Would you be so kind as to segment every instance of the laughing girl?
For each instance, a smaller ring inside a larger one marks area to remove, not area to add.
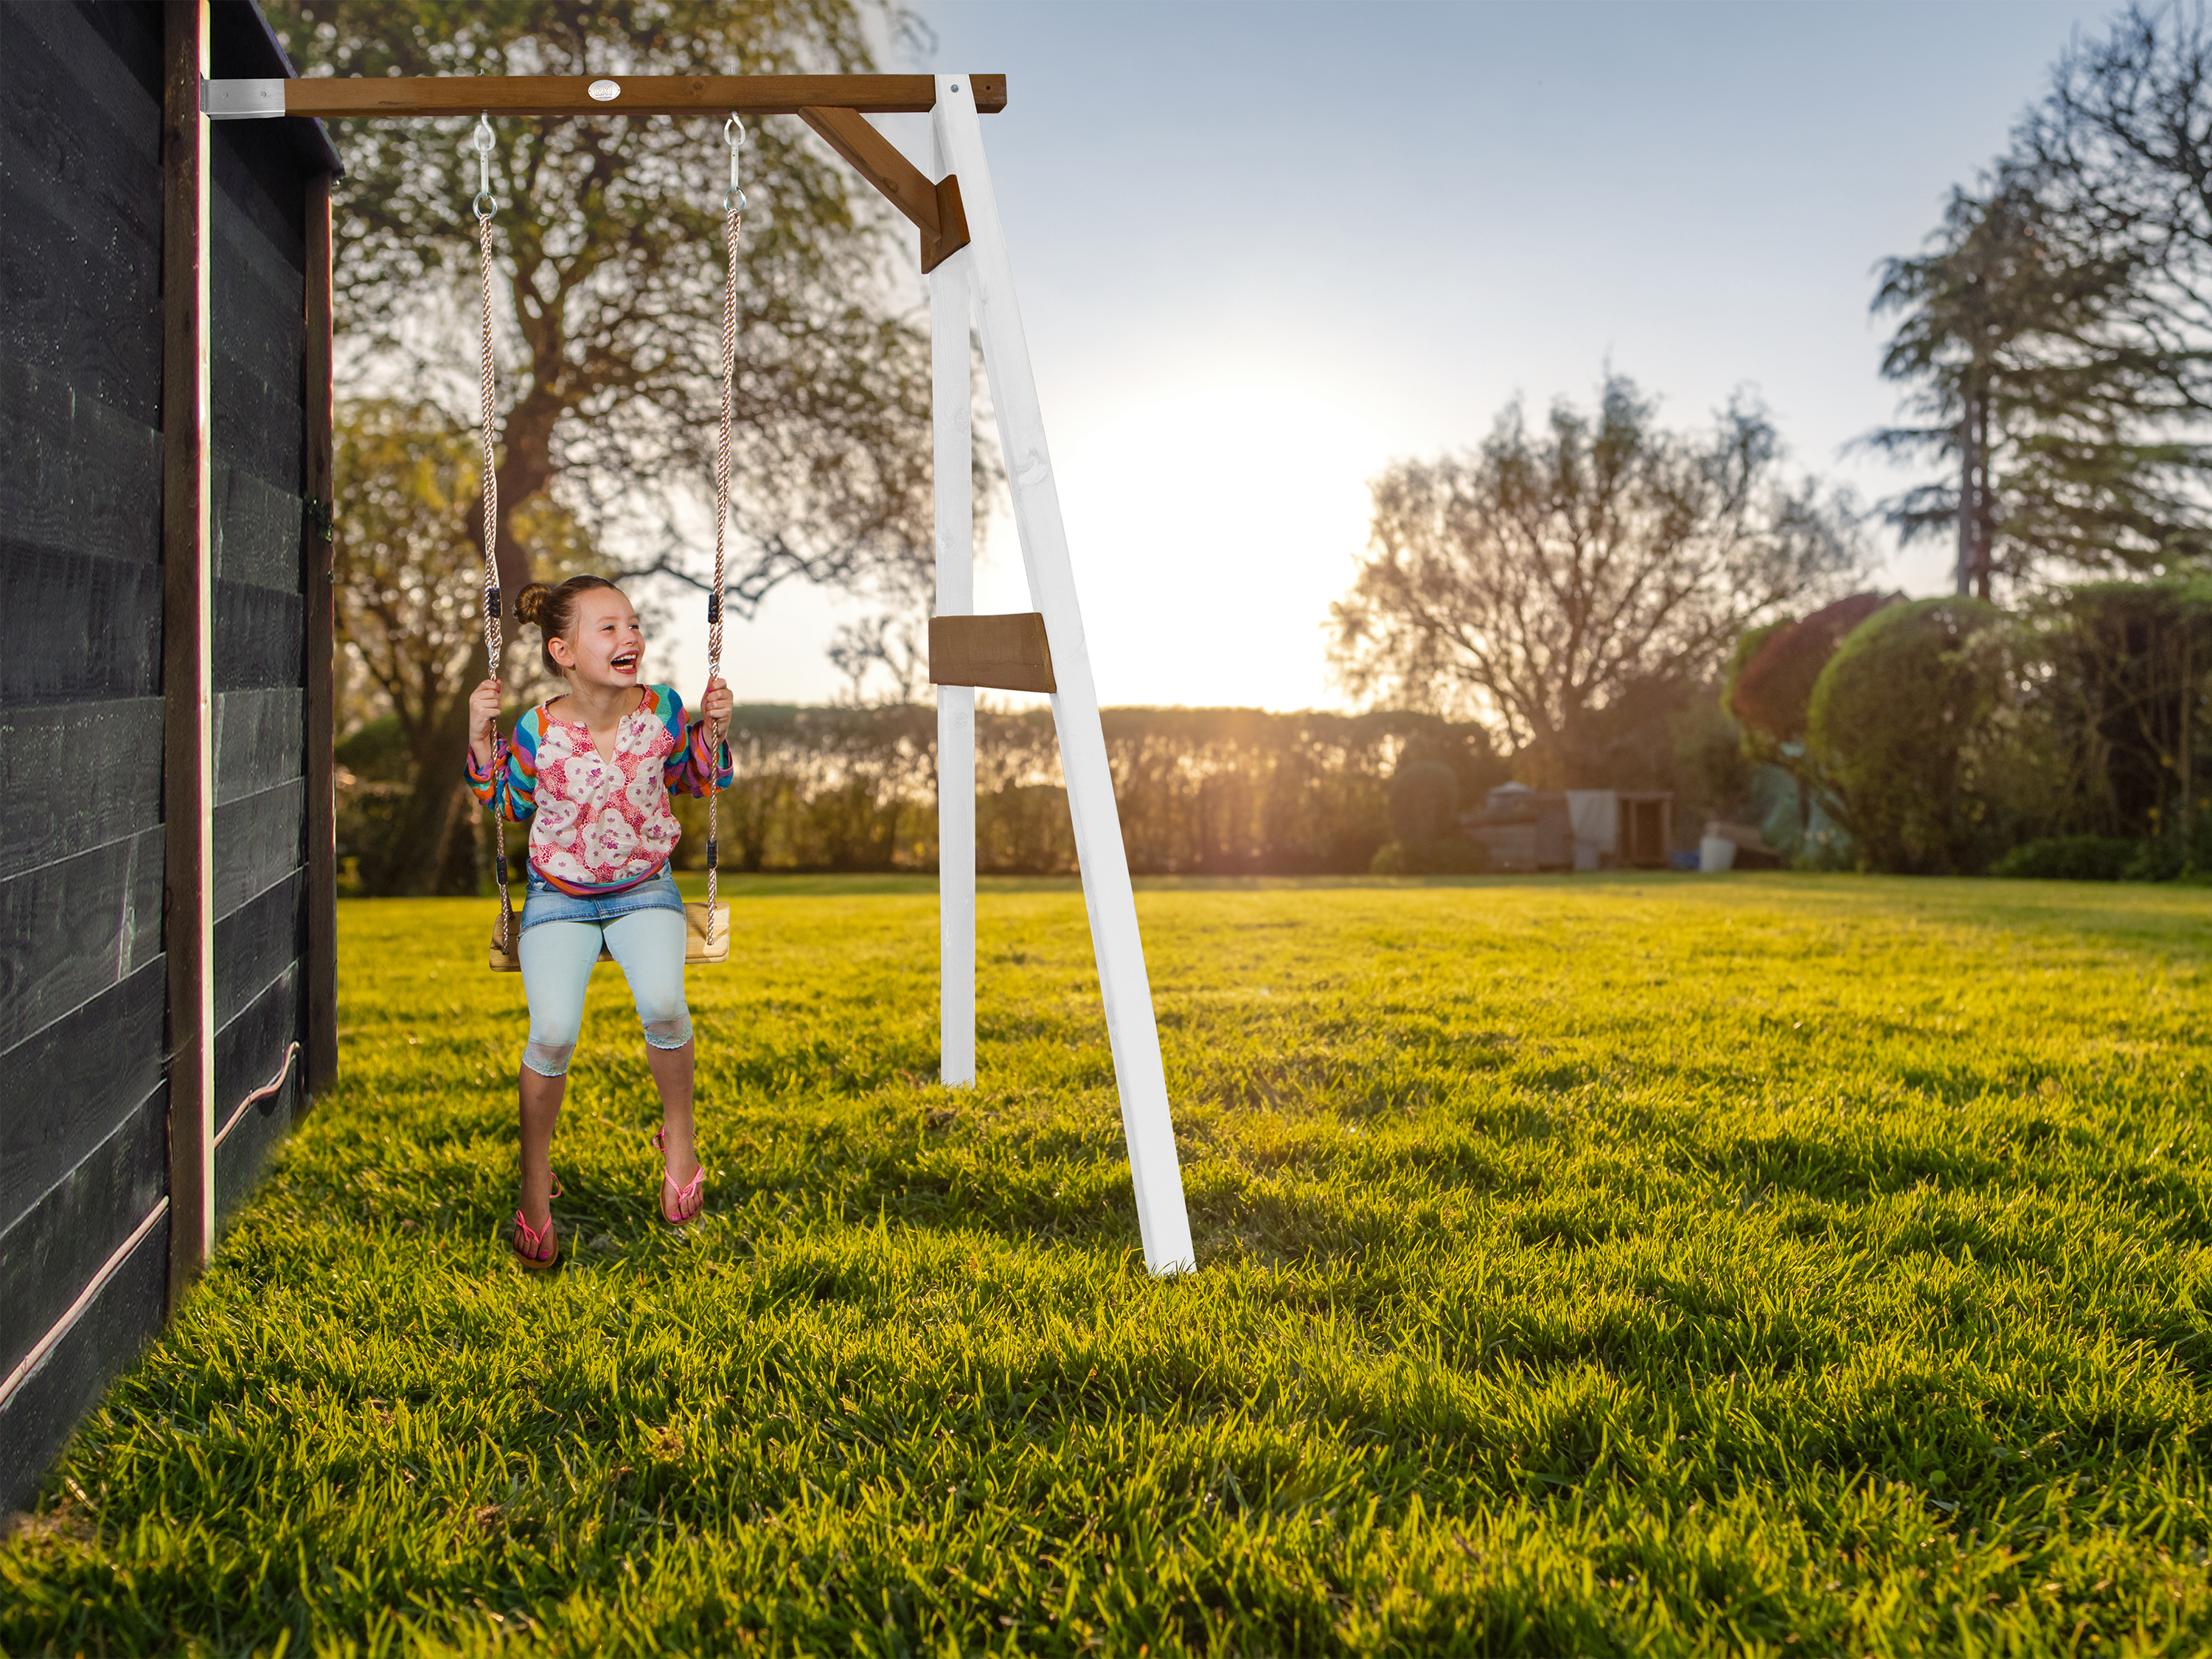
[[[714,771],[725,788],[732,777],[724,738],[732,699],[720,677],[709,681],[698,718],[690,719],[672,687],[640,684],[643,636],[633,607],[610,581],[579,575],[552,587],[532,583],[517,598],[517,616],[542,628],[544,665],[568,690],[522,715],[497,776],[492,734],[500,704],[500,680],[489,678],[472,693],[469,779],[477,799],[530,828],[528,881],[517,948],[529,1006],[530,1029],[520,1069],[520,1198],[510,1244],[526,1267],[548,1269],[560,1258],[549,1209],[554,1190],[549,1151],[581,1022],[586,984],[603,944],[623,969],[633,993],[665,1118],[654,1141],[665,1161],[659,1208],[665,1222],[681,1227],[702,1212],[703,1176],[696,1152],[693,1114],[694,1043],[683,987],[687,922],[668,861],[680,834],[667,797],[672,788],[702,796]]]

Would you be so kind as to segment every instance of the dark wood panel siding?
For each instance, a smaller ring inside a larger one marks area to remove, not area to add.
[[[296,143],[276,123],[221,123],[214,129],[212,205],[214,516],[217,531],[215,598],[216,1022],[215,1104],[219,1133],[243,1099],[269,1082],[305,1031],[301,968],[307,854],[306,737],[306,199],[308,180]],[[277,1095],[238,1120],[216,1150],[217,1221],[234,1214],[294,1116],[300,1073],[296,1065]]]
[[[280,592],[257,586],[217,580],[213,589],[213,681],[216,692],[283,685],[301,690],[304,678],[301,631],[305,609],[299,592]]]
[[[165,966],[158,957],[95,998],[0,1054],[0,1078],[21,1080],[23,1094],[0,1115],[0,1233],[14,1226],[32,1205],[76,1167],[161,1082]]]
[[[48,373],[146,428],[157,428],[161,380],[160,289],[160,7],[48,3],[0,6],[0,60],[9,64],[7,108],[0,116],[0,355]],[[150,60],[153,82],[141,78]]]
[[[216,903],[218,922],[266,890],[299,872],[304,862],[305,786],[298,778],[216,809]]]
[[[0,106],[0,609],[31,644],[0,655],[0,1376],[34,1346],[142,1224],[151,1228],[0,1409],[0,1510],[21,1504],[88,1401],[158,1328],[169,1289],[167,1222],[156,1218],[167,1181],[167,962],[162,956],[162,112],[164,7],[143,0],[0,4],[0,48],[9,92]],[[321,153],[288,123],[217,124],[210,143],[213,742],[216,1125],[276,1073],[303,1031],[308,707],[304,681],[307,171]],[[218,1212],[232,1213],[305,1101],[296,1061],[276,1096],[238,1118],[216,1152]],[[257,31],[219,18],[215,75],[276,74]],[[317,558],[315,601],[329,604]]]
[[[0,1411],[0,1504],[15,1508],[24,1501],[89,1402],[98,1398],[108,1381],[131,1362],[161,1326],[167,1299],[168,1243],[166,1220],[155,1224],[28,1378],[24,1386]]]
[[[9,618],[34,618],[39,637],[33,648],[0,653],[0,708],[78,700],[108,700],[158,696],[161,684],[161,575],[160,567],[40,549],[0,539],[0,587]]]
[[[289,686],[222,694],[216,698],[214,711],[216,799],[218,808],[302,775],[304,714],[300,696]]]
[[[4,1051],[105,992],[158,955],[162,932],[163,840],[158,826],[0,883],[0,1051]],[[0,1110],[21,1110],[27,1105],[35,1085],[32,1079],[0,1077]]]
[[[148,759],[160,753],[161,704],[155,697],[0,710],[0,882],[130,836],[160,823],[160,769]]]
[[[301,581],[300,562],[303,502],[301,496],[240,469],[221,464],[215,471],[212,492],[216,545],[216,577],[221,581],[258,585],[288,592],[298,592]]]
[[[304,872],[296,872],[216,923],[215,1019],[219,1030],[299,957],[303,914]],[[218,1125],[234,1100],[218,1103]]]
[[[252,1182],[296,1115],[304,1068],[292,1048],[299,1042],[302,1022],[301,973],[293,965],[237,1014],[219,1033],[216,1044],[216,1099],[224,1103],[216,1154],[216,1212],[220,1224],[251,1192]],[[276,1093],[238,1113],[240,1103],[274,1081],[279,1085]]]
[[[166,1089],[159,1086],[0,1237],[0,1376],[13,1369],[64,1314],[105,1262],[161,1199],[167,1186]]]
[[[161,88],[162,15],[157,4],[0,6],[0,52],[9,90],[0,109],[0,608],[20,637],[0,659],[0,1376],[12,1370],[161,1200],[167,1178],[161,799]],[[86,1402],[157,1327],[166,1293],[167,1230],[159,1224],[0,1410],[0,1507],[19,1504]]]
[[[160,559],[160,523],[146,517],[145,502],[159,497],[160,435],[152,427],[85,396],[62,376],[0,354],[0,539],[28,550],[51,550],[150,565]]]

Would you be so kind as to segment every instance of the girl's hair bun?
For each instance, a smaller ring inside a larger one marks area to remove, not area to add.
[[[581,593],[596,590],[617,591],[614,584],[601,577],[587,574],[571,576],[554,588],[535,581],[525,586],[516,598],[516,615],[524,623],[534,623],[542,629],[541,659],[548,677],[561,678],[566,672],[554,658],[550,647],[554,639],[567,638],[576,622],[576,602]]]

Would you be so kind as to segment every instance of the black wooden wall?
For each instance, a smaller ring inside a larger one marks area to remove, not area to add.
[[[230,1214],[297,1108],[301,1067],[285,1064],[290,1044],[303,1042],[305,750],[302,568],[306,531],[303,395],[306,167],[283,122],[244,121],[214,125],[211,235],[213,501],[216,548],[213,622],[216,1164],[217,1222]],[[282,1091],[232,1121],[236,1104],[282,1073]],[[216,73],[268,75],[274,70],[228,70],[218,58]]]
[[[166,1223],[153,1224],[30,1371],[19,1366],[66,1321],[96,1275],[161,1206],[167,1187],[162,802],[161,8],[158,3],[0,3],[0,603],[10,642],[0,657],[0,1510],[21,1502],[89,1401],[161,1325],[168,1291]],[[303,1041],[307,722],[303,658],[305,191],[327,163],[291,121],[215,125],[211,218],[216,1095],[218,1217],[233,1212],[302,1102],[294,1044]],[[287,71],[251,6],[215,7],[214,74],[270,77]],[[235,1105],[281,1073],[283,1087],[232,1121]]]

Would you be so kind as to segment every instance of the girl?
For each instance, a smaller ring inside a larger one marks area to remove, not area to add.
[[[526,713],[517,723],[506,767],[495,776],[492,732],[500,702],[500,680],[489,678],[472,693],[469,779],[477,798],[517,823],[530,822],[528,878],[517,950],[528,1001],[531,1030],[520,1067],[521,1194],[510,1244],[527,1268],[550,1268],[560,1256],[550,1219],[550,1146],[581,1020],[586,987],[603,944],[625,972],[645,1030],[649,1063],[664,1105],[664,1127],[653,1139],[665,1160],[659,1213],[672,1226],[694,1220],[702,1207],[703,1172],[696,1156],[693,1115],[694,1045],[682,986],[687,932],[682,902],[667,862],[680,834],[666,796],[671,787],[703,795],[712,769],[725,788],[732,778],[724,738],[732,698],[719,676],[708,684],[699,719],[689,721],[672,688],[639,684],[643,639],[633,607],[610,581],[586,574],[550,588],[533,582],[517,597],[517,617],[542,629],[546,670],[567,682],[567,692]]]

